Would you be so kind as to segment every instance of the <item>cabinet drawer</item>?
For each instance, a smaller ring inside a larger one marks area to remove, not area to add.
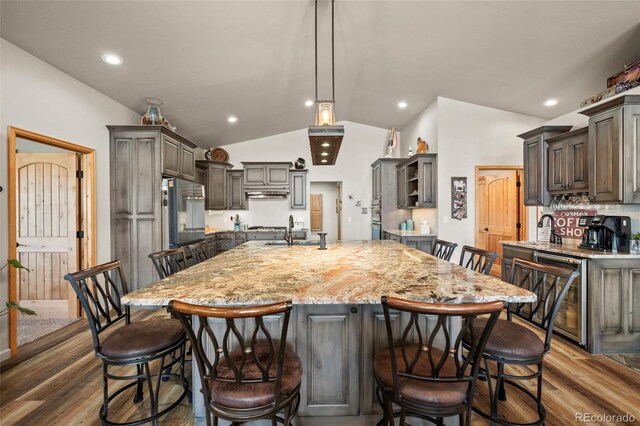
[[[216,242],[216,248],[217,252],[226,251],[231,249],[235,247],[235,241],[233,240],[224,240],[220,241],[220,240]]]
[[[244,232],[235,232],[235,237],[236,245],[239,245],[247,241],[247,234]]]
[[[235,240],[235,232],[231,231],[227,232],[222,232],[216,233],[216,239],[217,241],[228,240]]]

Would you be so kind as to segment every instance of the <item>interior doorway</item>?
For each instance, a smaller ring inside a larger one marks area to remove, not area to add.
[[[328,241],[336,241],[342,239],[342,182],[310,182],[310,231],[314,234],[318,232],[326,232]]]
[[[521,182],[523,171],[522,167],[514,166],[476,166],[476,233],[475,244],[478,248],[498,252],[500,255],[492,267],[491,274],[500,278],[502,251],[500,241],[511,240],[519,240],[524,237],[527,227],[527,210],[523,203],[523,188]]]
[[[20,345],[49,333],[80,318],[80,311],[75,294],[63,277],[67,273],[95,265],[95,150],[57,139],[20,129],[10,127],[8,139],[9,185],[9,258],[18,259],[29,271],[9,269],[9,298],[24,307],[36,311],[37,317],[22,315],[13,310],[9,311],[10,347],[12,357],[16,354]]]

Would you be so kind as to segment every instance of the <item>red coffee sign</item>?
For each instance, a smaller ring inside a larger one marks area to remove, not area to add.
[[[555,221],[555,233],[564,238],[578,239],[582,239],[586,227],[578,227],[578,219],[583,216],[592,216],[597,215],[597,210],[556,210],[553,214]]]

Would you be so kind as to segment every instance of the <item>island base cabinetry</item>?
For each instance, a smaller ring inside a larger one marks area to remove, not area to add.
[[[640,262],[636,259],[619,259],[606,260],[592,259],[590,263],[588,294],[589,318],[590,322],[589,331],[589,351],[594,354],[615,353],[640,353]]]

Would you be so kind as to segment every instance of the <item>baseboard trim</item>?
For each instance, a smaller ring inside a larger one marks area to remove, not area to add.
[[[10,349],[8,348],[1,351],[0,352],[0,362],[5,361],[5,360],[11,358]]]

